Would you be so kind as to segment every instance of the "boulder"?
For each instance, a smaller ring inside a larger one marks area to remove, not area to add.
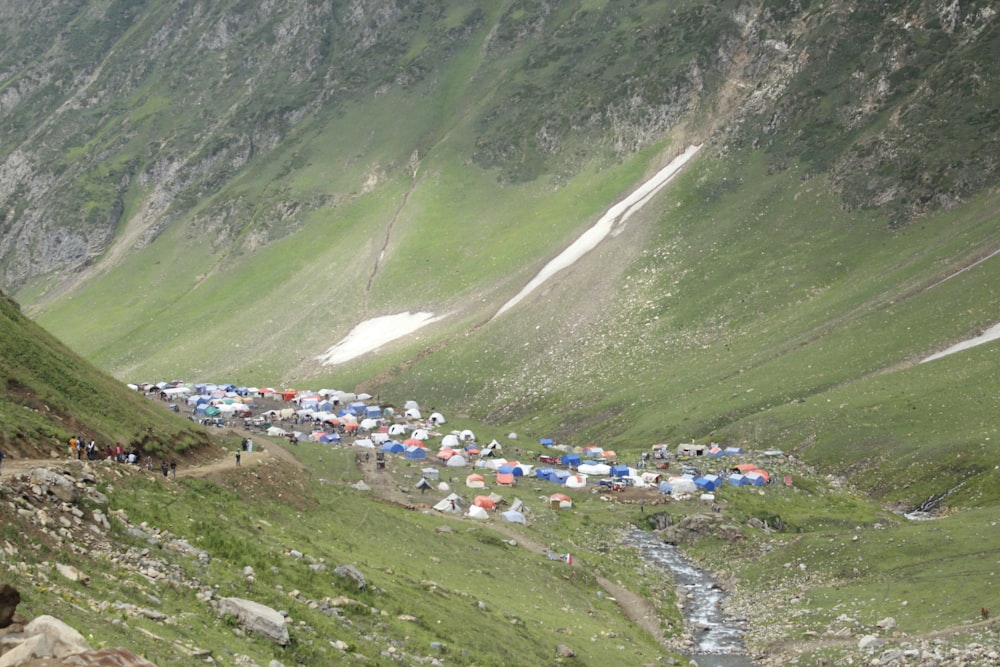
[[[219,609],[221,614],[235,616],[239,624],[244,630],[261,635],[283,646],[287,645],[290,640],[284,617],[277,611],[262,604],[240,598],[229,597],[219,599]]]
[[[350,579],[356,583],[358,590],[365,590],[366,586],[366,581],[365,577],[357,568],[352,565],[345,564],[335,568],[334,573],[342,577]]]
[[[47,468],[33,468],[29,474],[29,479],[32,483],[44,488],[50,493],[54,495],[61,501],[74,504],[79,501],[80,494],[73,480],[70,478]]]
[[[74,654],[90,650],[89,645],[81,634],[63,622],[51,616],[44,615],[36,618],[26,625],[19,637],[20,641],[12,648],[0,656],[0,667],[15,667],[25,664],[34,659],[52,658],[61,659]],[[8,635],[5,641],[10,642],[13,636]]]

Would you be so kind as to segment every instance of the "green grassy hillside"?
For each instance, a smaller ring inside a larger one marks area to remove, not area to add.
[[[3,452],[13,458],[45,458],[68,455],[68,440],[74,436],[96,441],[101,451],[118,444],[158,457],[190,455],[204,448],[210,442],[207,433],[192,422],[151,403],[149,399],[95,368],[23,315],[15,302],[4,296],[0,300],[0,374],[4,386],[0,394],[0,428]]]

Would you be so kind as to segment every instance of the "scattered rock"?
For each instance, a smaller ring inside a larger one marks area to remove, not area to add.
[[[366,589],[367,586],[365,576],[355,567],[353,565],[345,564],[346,565],[341,565],[334,569],[334,573],[339,576],[349,579],[357,585],[358,590],[362,591]]]
[[[235,616],[241,628],[247,631],[259,634],[283,646],[287,645],[290,640],[284,617],[277,611],[265,605],[241,598],[227,597],[219,599],[219,612],[223,615],[231,615]]]
[[[559,644],[556,648],[556,655],[560,657],[575,657],[575,652],[569,647],[563,644]]]

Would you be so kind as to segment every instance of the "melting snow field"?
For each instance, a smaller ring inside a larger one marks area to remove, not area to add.
[[[997,324],[987,330],[979,336],[958,343],[942,351],[929,356],[923,359],[920,363],[924,363],[985,343],[995,340],[1000,338],[1000,324]]]
[[[498,317],[514,306],[559,271],[572,265],[581,257],[594,248],[618,226],[623,225],[631,215],[639,210],[663,188],[700,149],[701,145],[689,147],[651,178],[644,183],[627,197],[610,208],[596,223],[541,270],[520,292],[501,307],[494,317]]]
[[[435,317],[433,313],[425,312],[411,313],[407,311],[399,314],[378,317],[363,322],[355,326],[346,337],[316,358],[325,366],[339,364],[373,351],[385,344],[408,335],[427,325],[440,320],[445,316]]]
[[[617,227],[621,226],[656,195],[700,149],[699,145],[689,147],[656,174],[641,185],[626,198],[612,206],[595,224],[548,264],[513,298],[503,305],[495,315],[494,319],[512,307],[559,271],[570,266],[595,247]],[[408,335],[444,317],[427,312],[405,312],[395,315],[377,317],[358,324],[346,337],[316,358],[324,366],[334,365],[345,362],[373,351],[390,342]]]

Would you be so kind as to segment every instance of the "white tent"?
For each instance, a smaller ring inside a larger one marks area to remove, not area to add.
[[[417,420],[422,418],[421,413],[418,409],[414,408],[409,409],[405,410],[404,415],[405,418],[410,419]]]
[[[508,510],[501,513],[501,517],[503,521],[511,523],[526,524],[525,516],[520,512],[513,510]]]
[[[407,429],[405,425],[401,424],[393,424],[388,427],[388,431],[389,435],[402,435],[406,433]]]
[[[470,506],[466,515],[471,518],[475,519],[484,520],[489,520],[489,513],[484,508],[474,505]]]
[[[475,436],[472,430],[466,429],[461,431],[458,438],[462,441],[470,442],[475,441]]]
[[[454,493],[453,492],[433,506],[433,509],[443,512],[452,513],[461,513],[464,508],[464,502],[461,497]]]
[[[366,418],[361,421],[359,425],[361,429],[368,430],[372,430],[376,428],[378,423],[376,419],[370,418]]]
[[[423,441],[429,439],[429,432],[425,429],[415,429],[412,434],[411,437],[415,439]]]
[[[412,400],[407,400],[404,404],[404,410],[411,410],[409,409],[419,410],[419,405],[416,401]]]
[[[578,472],[583,474],[605,476],[610,475],[611,471],[611,467],[606,464],[590,464],[582,463],[577,468]]]
[[[459,440],[456,434],[446,434],[442,439],[441,448],[458,448],[460,444]]]
[[[388,441],[390,437],[387,433],[377,432],[371,434],[371,440],[376,444],[381,444]]]
[[[460,455],[456,454],[448,459],[446,463],[446,467],[462,467],[467,465],[467,460],[465,456]]]
[[[266,434],[271,437],[282,437],[287,435],[287,431],[279,427],[272,426],[266,430]]]
[[[440,412],[433,412],[429,417],[430,422],[436,425],[441,425],[447,422],[444,417]]]
[[[358,447],[367,448],[374,448],[375,444],[372,439],[368,438],[361,439],[354,440],[354,446]]]
[[[571,475],[565,479],[564,485],[569,488],[582,488],[586,486],[587,482],[587,476],[585,475],[575,474],[577,475]]]

